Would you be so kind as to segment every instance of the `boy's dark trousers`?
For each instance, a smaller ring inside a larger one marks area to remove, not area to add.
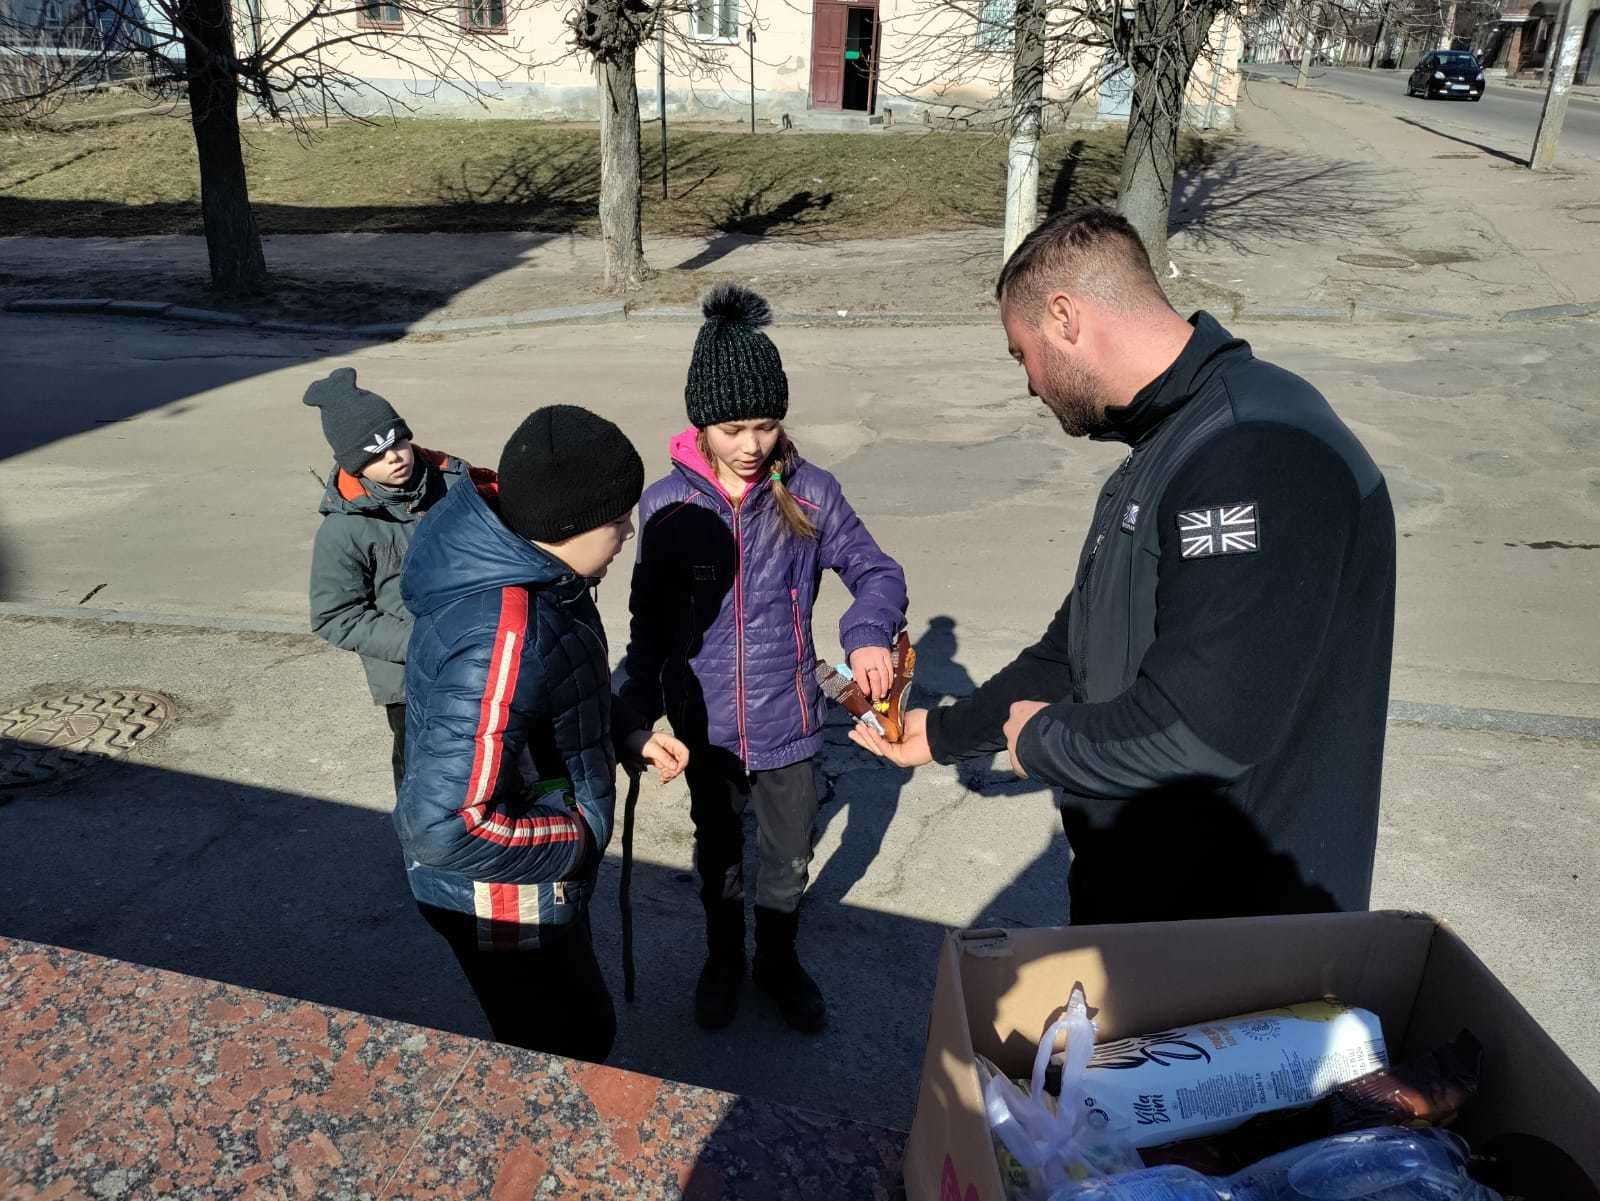
[[[753,806],[758,826],[757,906],[781,913],[794,913],[805,890],[813,851],[813,828],[819,803],[811,760],[772,770],[748,773],[737,758],[713,747],[692,750],[686,776],[691,798],[691,816],[695,829],[695,860],[701,882],[701,896],[708,909],[743,895],[743,814],[747,805]]]
[[[406,730],[406,704],[402,702],[385,706],[389,726],[393,735],[391,760],[394,778],[395,790],[398,797],[405,770]]]
[[[566,926],[540,928],[541,947],[536,950],[484,950],[479,947],[476,917],[419,903],[421,914],[449,943],[482,1008],[497,1042],[595,1063],[603,1062],[612,1048],[617,1027],[614,1006],[594,952],[588,913]]]

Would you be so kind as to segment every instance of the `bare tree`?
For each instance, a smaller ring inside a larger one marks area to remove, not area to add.
[[[946,101],[947,115],[965,127],[1005,129],[1012,137],[1008,186],[1008,211],[1015,191],[1022,197],[1015,211],[1028,213],[1027,150],[1037,114],[1068,113],[1076,103],[1125,70],[1131,71],[1133,87],[1119,188],[1119,207],[1140,232],[1158,265],[1165,263],[1168,224],[1189,83],[1197,63],[1206,57],[1220,71],[1223,34],[1229,21],[1241,17],[1245,0],[1126,0],[1134,15],[1130,23],[1121,0],[985,0],[924,0],[897,28],[899,50],[884,65],[897,89],[925,103]],[[993,40],[997,26],[1007,31],[1003,47]],[[995,96],[986,104],[972,100],[974,93]],[[1053,94],[1039,95],[1047,81],[1055,85]],[[1043,37],[1042,52],[1034,45],[1034,35]],[[1008,219],[1007,245],[1014,233]]]
[[[92,47],[76,56],[51,55],[35,38],[31,59],[49,66],[33,72],[34,83],[0,97],[0,117],[36,118],[79,91],[130,74],[185,92],[198,156],[202,212],[213,288],[227,294],[248,294],[266,287],[268,275],[259,232],[252,209],[240,138],[240,110],[258,118],[288,122],[304,131],[313,112],[369,121],[377,114],[410,111],[443,88],[480,103],[492,88],[522,71],[530,56],[507,32],[514,13],[534,0],[279,0],[267,7],[245,0],[243,12],[229,0],[59,0],[70,5],[68,24],[97,32]],[[0,40],[26,41],[20,0],[14,0],[0,24]],[[361,72],[361,59],[379,55],[399,82],[374,81]]]
[[[700,40],[700,21],[709,20],[708,38],[719,38],[755,19],[753,10],[742,12],[736,0],[584,0],[567,16],[574,51],[592,61],[596,76],[601,123],[601,183],[599,218],[604,254],[605,287],[622,292],[641,284],[651,273],[644,257],[642,239],[642,155],[637,71],[640,51],[649,48],[664,59],[674,77],[686,77],[692,81],[718,75],[725,66],[723,51],[713,42]]]

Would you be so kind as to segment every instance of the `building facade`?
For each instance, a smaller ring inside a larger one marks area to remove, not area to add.
[[[1011,0],[979,0],[975,6],[932,0],[694,0],[692,9],[678,15],[665,57],[664,88],[656,43],[640,50],[637,81],[643,115],[656,117],[661,91],[671,118],[756,122],[841,128],[881,123],[947,123],[976,126],[991,123],[1011,73]],[[408,71],[404,7],[389,0],[368,0],[357,14],[325,18],[308,27],[305,35],[337,42],[336,22],[343,21],[365,36],[324,51],[328,63],[362,82],[355,92],[339,96],[341,106],[360,113],[393,110],[395,100],[419,114],[586,120],[598,118],[596,83],[590,63],[571,49],[567,1],[461,0],[462,53],[453,68],[471,88],[441,87]],[[1052,72],[1046,88],[1054,122],[1115,121],[1126,114],[1127,76],[1099,55],[1084,53]],[[1194,71],[1187,105],[1193,125],[1231,127],[1242,39],[1236,26],[1223,21],[1212,33],[1213,52]],[[240,35],[245,45],[292,25],[308,0],[249,0],[260,7],[249,14]]]

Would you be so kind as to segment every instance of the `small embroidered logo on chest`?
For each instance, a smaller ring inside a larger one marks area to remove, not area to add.
[[[1254,502],[1238,502],[1225,505],[1179,512],[1176,516],[1179,535],[1181,559],[1190,559],[1256,552],[1260,549],[1258,505]]]
[[[1139,502],[1129,502],[1122,516],[1120,525],[1123,532],[1130,533],[1135,532],[1141,509]]]

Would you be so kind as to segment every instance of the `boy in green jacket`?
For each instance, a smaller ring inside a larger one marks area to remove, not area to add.
[[[336,459],[319,509],[324,516],[314,542],[309,591],[311,630],[334,646],[360,654],[374,702],[385,707],[393,738],[392,765],[397,794],[404,775],[406,714],[404,665],[413,622],[400,591],[402,565],[418,520],[451,488],[475,473],[463,460],[412,445],[410,428],[384,397],[357,386],[355,369],[346,367],[309,386],[303,402],[320,410],[322,427]]]

